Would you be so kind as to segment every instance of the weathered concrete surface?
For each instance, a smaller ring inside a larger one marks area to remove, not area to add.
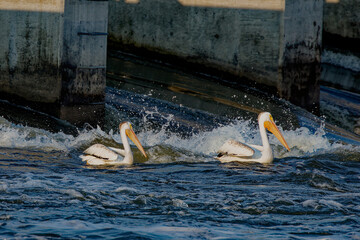
[[[360,72],[356,72],[345,68],[340,67],[330,64],[322,64],[321,78],[323,85],[326,85],[340,89],[343,89],[352,92],[360,94]]]
[[[194,6],[194,1],[187,6],[183,6],[179,1],[165,1],[143,0],[136,4],[129,4],[123,1],[109,1],[109,39],[114,42],[146,49],[163,54],[175,55],[188,61],[211,67],[220,70],[225,70],[236,75],[253,75],[253,78],[257,77],[260,81],[276,87],[276,80],[279,54],[278,47],[280,43],[280,29],[279,24],[281,20],[282,12],[277,11],[242,9]]]
[[[23,6],[22,2],[9,0],[1,0],[0,8],[0,40],[0,91],[17,95],[27,100],[52,103],[59,101],[61,88],[61,81],[59,71],[61,55],[61,49],[58,48],[62,42],[62,30],[63,0],[52,4],[43,4],[44,8],[51,8],[53,11],[36,11],[28,10],[27,5]],[[3,10],[5,7],[9,10]]]
[[[357,0],[326,0],[326,4],[324,6],[324,29],[322,61],[322,75],[321,80],[323,84],[355,92],[360,93],[360,2]]]
[[[360,39],[360,2],[357,0],[345,0],[331,1],[327,0],[324,6],[324,32],[332,34],[338,35],[345,38]]]
[[[0,0],[0,31],[0,97],[9,99],[50,113],[63,119],[73,121],[75,115],[82,116],[82,121],[79,117],[75,122],[98,120],[101,116],[101,108],[104,108],[106,62],[108,1],[68,0],[21,0]],[[92,119],[88,117],[96,111],[96,116]]]
[[[283,46],[279,48],[282,52],[280,63],[281,75],[278,80],[278,89],[280,96],[299,106],[305,107],[310,110],[317,112],[319,107],[320,95],[321,53],[323,15],[322,17],[323,7],[323,0],[304,0],[302,1],[286,1],[284,16],[284,31]]]
[[[277,0],[267,1],[263,0],[245,1],[173,0],[158,0],[122,1],[110,0],[109,5],[109,38],[112,44],[116,44],[124,49],[142,49],[167,56],[176,56],[179,60],[197,64],[193,66],[203,66],[233,75],[239,78],[243,77],[278,90],[279,95],[311,110],[318,105],[318,78],[319,50],[321,45],[322,7],[322,1],[318,0]],[[298,29],[302,30],[296,35]]]
[[[108,1],[89,1],[67,0],[65,5],[64,22],[64,34],[62,64],[62,104],[68,105],[73,103],[82,104],[86,104],[96,102],[103,102],[105,97],[104,93],[106,84],[106,61],[108,14]]]

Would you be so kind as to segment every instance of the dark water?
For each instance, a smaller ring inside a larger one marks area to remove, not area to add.
[[[106,113],[105,126],[75,130],[67,124],[41,115],[34,119],[46,118],[48,128],[21,124],[17,118],[0,117],[0,238],[5,239],[360,239],[360,145],[358,136],[342,130],[354,121],[358,113],[348,104],[347,111],[352,113],[344,127],[332,121],[337,127],[325,122],[329,117],[317,118],[283,101],[258,93],[252,89],[238,89],[176,71],[124,59],[110,59],[109,78],[106,99]],[[281,128],[292,152],[287,152],[273,136],[269,134],[275,157],[273,164],[266,166],[259,164],[219,163],[213,158],[224,141],[231,138],[259,144],[260,138],[255,121],[258,111],[269,110]],[[121,120],[132,120],[134,129],[150,158],[145,160],[134,147],[135,163],[132,167],[89,167],[84,165],[78,157],[82,150],[96,142],[116,146],[121,140],[116,128]],[[326,99],[323,100],[323,109],[337,107]],[[32,113],[23,117],[31,123]],[[340,98],[341,93],[331,92]]]

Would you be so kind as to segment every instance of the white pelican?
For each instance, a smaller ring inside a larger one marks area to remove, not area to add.
[[[133,162],[133,154],[130,147],[127,137],[131,139],[146,158],[148,158],[142,146],[134,132],[131,123],[127,122],[123,122],[119,124],[120,133],[124,149],[109,147],[105,146],[101,144],[95,144],[91,146],[84,151],[84,155],[79,156],[84,161],[86,161],[88,165],[131,165]]]
[[[258,119],[259,129],[263,145],[263,146],[248,144],[244,144],[231,139],[226,142],[218,151],[218,156],[215,158],[223,162],[231,162],[235,161],[242,162],[258,162],[263,164],[267,164],[273,162],[273,153],[267,136],[266,129],[273,133],[289,152],[290,149],[283,136],[275,124],[275,123],[271,114],[267,112],[263,112],[259,114]]]

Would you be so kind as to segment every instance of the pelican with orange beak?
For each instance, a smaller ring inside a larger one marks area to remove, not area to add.
[[[263,112],[259,114],[258,119],[259,129],[263,145],[263,146],[248,144],[241,143],[237,141],[231,139],[226,142],[218,151],[218,156],[215,158],[224,163],[237,161],[238,162],[258,162],[264,164],[270,164],[273,160],[273,153],[267,136],[266,129],[273,133],[288,151],[290,151],[289,147],[283,136],[277,127],[273,119],[272,115],[268,112]]]
[[[91,146],[84,151],[84,154],[79,157],[89,165],[129,165],[133,164],[133,154],[130,147],[128,139],[129,138],[132,140],[144,156],[147,158],[147,156],[140,142],[134,132],[132,126],[130,122],[123,122],[119,124],[120,133],[124,149],[109,147],[105,146],[101,144],[95,144]]]

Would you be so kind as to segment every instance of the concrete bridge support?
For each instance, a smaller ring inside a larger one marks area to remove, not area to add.
[[[322,32],[323,20],[323,0],[285,0],[285,7],[280,25],[282,29],[279,37],[283,40],[279,47],[280,52],[279,59],[279,68],[278,83],[277,87],[280,97],[288,100],[296,105],[303,107],[316,113],[319,111],[320,91],[321,61]]]
[[[12,0],[0,0],[0,57],[0,99],[6,98],[24,105],[47,112],[60,118],[78,124],[85,122],[97,123],[104,111],[104,98],[106,62],[108,1],[74,0],[60,0],[52,1],[34,0],[30,1]]]
[[[227,0],[220,1],[211,0],[109,0],[109,37],[111,45],[126,50],[156,54],[167,59],[171,57],[181,63],[190,63],[196,71],[205,66],[207,70],[212,69],[218,72],[230,74],[238,81],[242,79],[250,79],[258,86],[267,86],[280,96],[298,105],[316,112],[319,104],[319,88],[321,41],[322,32],[323,0]]]

